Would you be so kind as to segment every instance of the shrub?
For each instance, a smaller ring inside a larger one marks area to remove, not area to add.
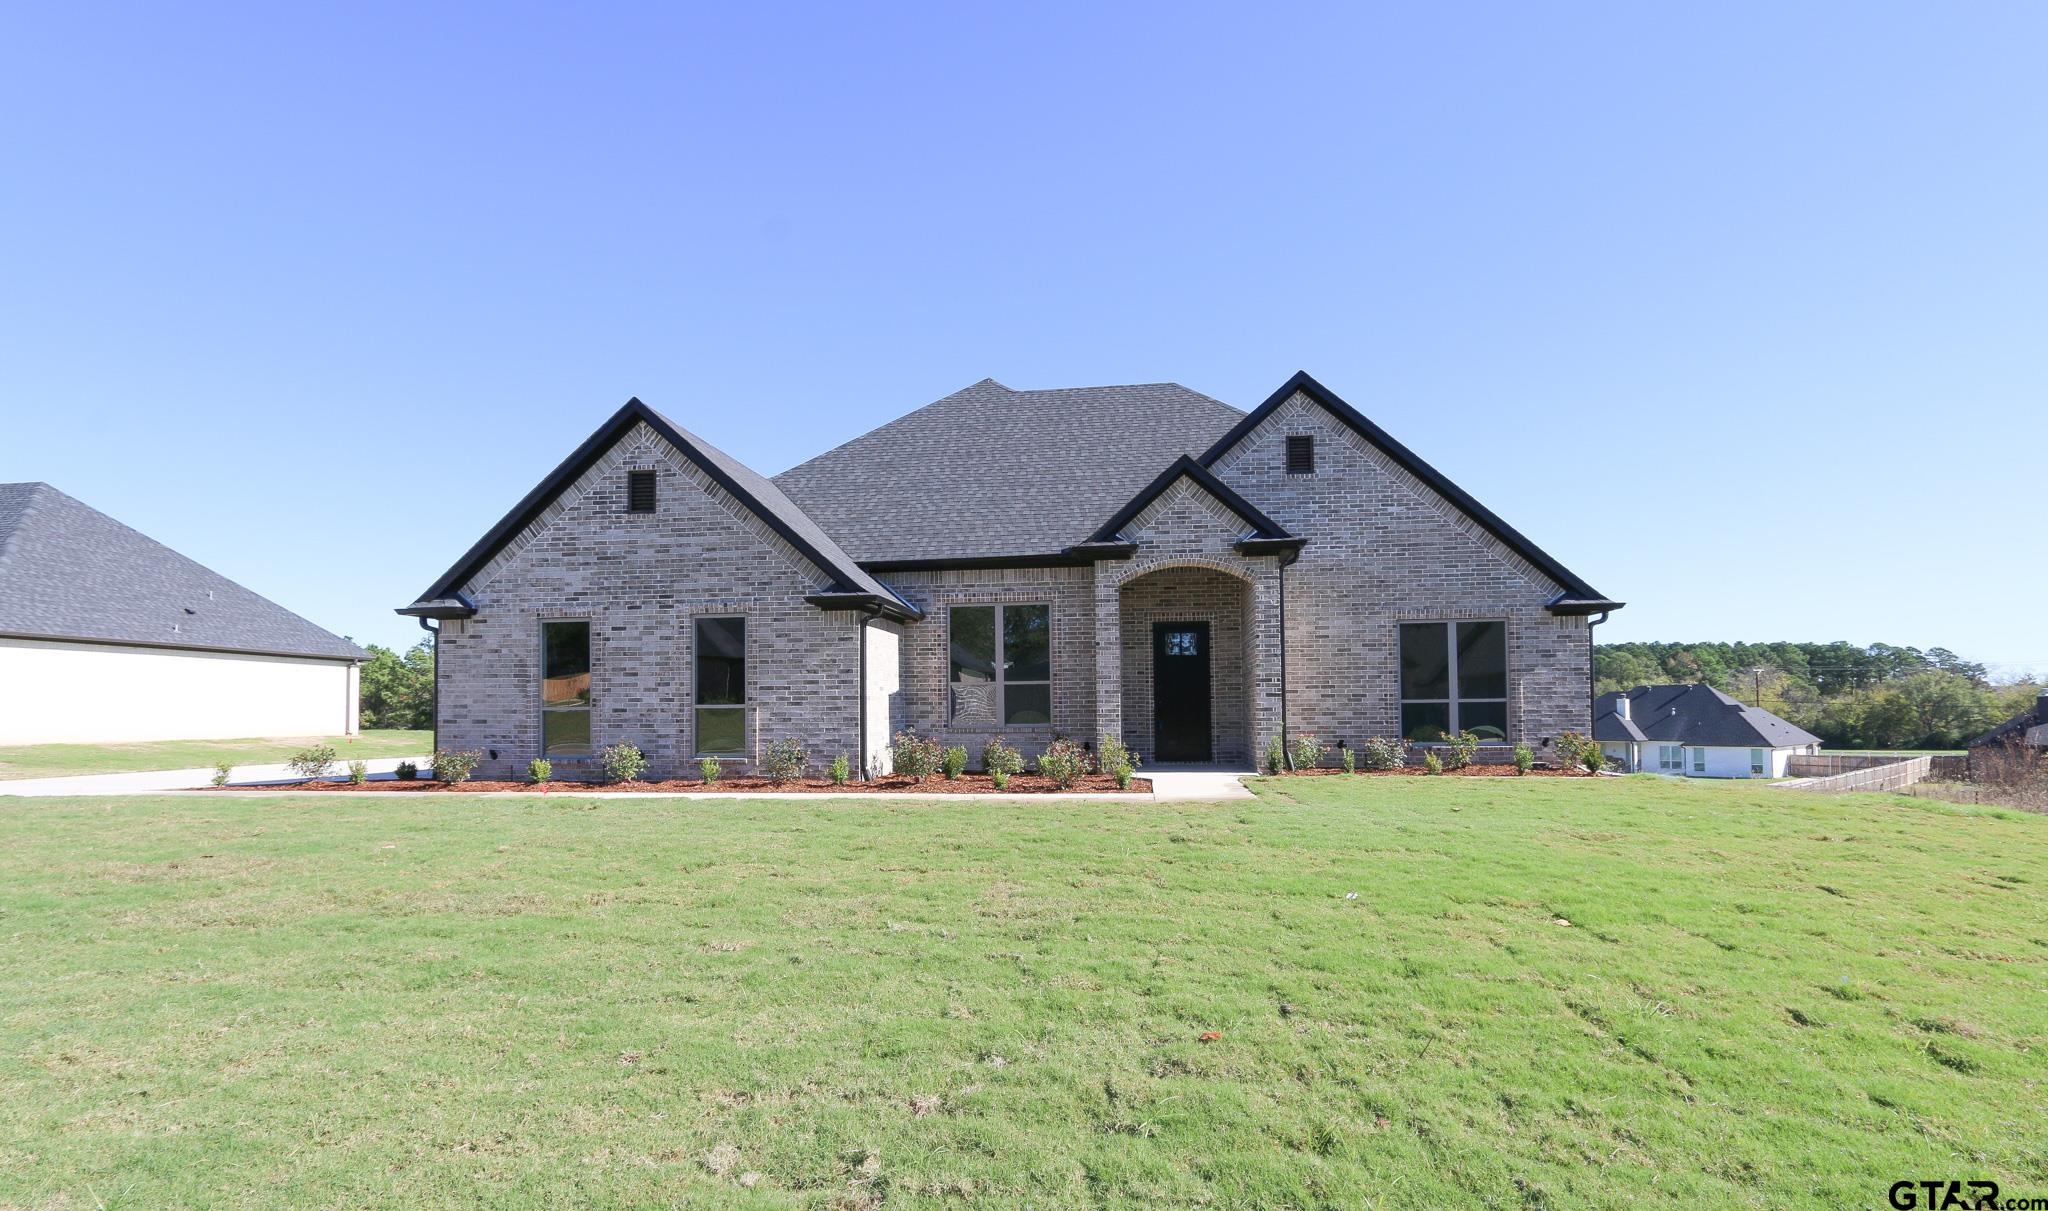
[[[529,781],[537,784],[552,781],[552,769],[551,762],[544,758],[534,758],[529,763],[527,775]]]
[[[1277,735],[1270,740],[1265,752],[1264,765],[1267,774],[1277,776],[1285,767],[1286,756],[1282,740]]]
[[[990,777],[995,788],[999,790],[1006,788],[1011,777],[1023,770],[1024,764],[1021,752],[998,739],[993,739],[982,750],[982,768]]]
[[[699,760],[698,764],[702,781],[708,784],[719,782],[722,772],[722,766],[720,760],[715,757],[705,757]]]
[[[1345,773],[1352,774],[1356,772],[1357,756],[1355,751],[1348,747],[1340,746],[1339,755],[1341,765]]]
[[[784,739],[770,742],[764,747],[761,764],[762,773],[773,783],[778,784],[801,778],[808,767],[808,754],[802,743],[795,739]]]
[[[943,775],[946,780],[957,780],[967,767],[968,753],[964,746],[952,746],[944,750],[941,764]]]
[[[1424,764],[1425,772],[1430,775],[1441,775],[1444,771],[1444,763],[1434,750],[1424,754]]]
[[[1114,778],[1119,790],[1128,790],[1135,772],[1141,763],[1137,755],[1129,750],[1119,738],[1104,734],[1098,742],[1098,768],[1104,773]]]
[[[1368,770],[1383,771],[1403,768],[1406,763],[1406,748],[1398,741],[1375,737],[1370,739],[1362,746],[1360,759]]]
[[[895,773],[923,782],[938,770],[943,756],[942,748],[937,740],[919,737],[912,731],[897,732],[892,741],[892,762]]]
[[[647,760],[643,752],[630,742],[620,742],[598,749],[598,764],[606,782],[624,782],[638,780],[647,768]]]
[[[1480,744],[1480,738],[1469,730],[1446,735],[1444,743],[1446,752],[1445,767],[1451,769],[1463,769],[1471,764]]]
[[[215,764],[212,779],[212,785],[219,787],[227,785],[233,776],[234,766],[230,762],[222,761]]]
[[[1060,789],[1071,789],[1089,772],[1090,762],[1088,754],[1072,740],[1062,738],[1053,740],[1037,761],[1038,772],[1049,779]]]
[[[402,781],[411,781],[416,779],[418,775],[418,768],[415,763],[408,761],[397,763],[394,772],[396,779]]]
[[[317,778],[323,776],[338,758],[335,748],[328,745],[319,745],[301,751],[292,756],[286,764],[292,772],[306,778]]]
[[[360,785],[367,783],[368,773],[368,763],[363,760],[356,760],[348,763],[348,780],[351,784]]]
[[[1529,774],[1534,765],[1534,753],[1526,744],[1517,744],[1513,751],[1513,762],[1519,776]]]
[[[484,757],[481,750],[437,750],[432,757],[432,772],[436,779],[448,784],[457,784],[467,781]]]
[[[1573,731],[1564,733],[1557,741],[1557,748],[1566,768],[1583,768],[1589,773],[1598,772],[1606,762],[1597,742],[1582,734]]]
[[[836,785],[846,785],[850,779],[851,771],[849,757],[845,754],[839,754],[831,763],[829,769],[830,780]]]
[[[1294,735],[1292,744],[1294,769],[1298,770],[1318,768],[1326,752],[1326,748],[1318,736],[1313,733],[1300,733]]]

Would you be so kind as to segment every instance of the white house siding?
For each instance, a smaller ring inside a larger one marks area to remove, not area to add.
[[[1766,774],[1752,775],[1752,749],[1746,747],[1684,746],[1682,771],[1673,771],[1660,768],[1660,751],[1664,746],[1653,741],[1639,745],[1640,772],[1689,777],[1716,778],[1786,777],[1789,759],[1801,751],[1798,747],[1779,748],[1766,751]],[[1628,745],[1620,742],[1603,742],[1601,748],[1606,755],[1626,761]],[[1696,757],[1701,751],[1706,754],[1704,772],[1699,772]]]
[[[81,743],[353,734],[358,728],[358,679],[354,662],[40,640],[0,639],[0,744]]]
[[[863,637],[866,680],[863,693],[863,705],[867,768],[876,777],[893,771],[891,740],[895,728],[894,719],[900,709],[902,672],[901,666],[902,628],[900,624],[879,620],[870,622]]]

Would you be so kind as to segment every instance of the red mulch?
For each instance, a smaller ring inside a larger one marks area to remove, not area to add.
[[[411,781],[375,780],[357,785],[342,780],[318,780],[289,784],[248,785],[201,789],[350,792],[474,793],[511,791],[533,793],[575,794],[592,792],[687,793],[745,791],[839,795],[929,793],[969,795],[984,794],[1056,794],[1061,791],[1051,780],[1036,774],[1013,775],[1006,790],[998,792],[986,775],[969,773],[950,781],[936,775],[924,783],[905,777],[886,777],[867,782],[851,781],[843,785],[816,778],[777,784],[755,777],[729,777],[710,784],[695,779],[614,783],[496,781],[476,780],[451,785],[425,779]],[[1119,793],[1112,777],[1090,774],[1065,793]],[[1150,794],[1151,780],[1134,777],[1128,794]]]
[[[1579,771],[1538,767],[1533,769],[1526,775],[1519,775],[1514,765],[1475,764],[1456,770],[1447,769],[1440,775],[1428,775],[1422,767],[1416,766],[1390,770],[1357,770],[1354,776],[1367,777],[1409,777],[1430,776],[1453,777],[1588,777],[1593,776]],[[1317,768],[1292,771],[1279,776],[1286,777],[1348,776],[1342,768]]]

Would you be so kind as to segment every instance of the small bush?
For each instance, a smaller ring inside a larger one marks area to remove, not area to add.
[[[1360,758],[1366,769],[1376,771],[1402,769],[1406,763],[1406,753],[1404,745],[1397,741],[1374,737],[1370,739],[1362,746]]]
[[[762,773],[773,783],[780,784],[801,778],[808,767],[808,753],[800,741],[793,739],[770,741],[764,748],[761,763]]]
[[[320,745],[303,750],[295,754],[286,764],[293,773],[306,778],[318,778],[326,774],[338,757],[335,748],[328,745]]]
[[[967,767],[968,753],[964,746],[952,746],[944,750],[941,766],[945,780],[957,780]]]
[[[850,779],[851,771],[849,757],[845,754],[839,754],[831,763],[828,771],[831,782],[836,785],[846,785]]]
[[[1449,769],[1463,769],[1471,764],[1480,744],[1480,738],[1469,730],[1446,735],[1444,743],[1446,756],[1444,764]]]
[[[1074,741],[1061,738],[1053,740],[1037,761],[1038,772],[1052,781],[1060,790],[1071,789],[1090,771],[1089,755]]]
[[[347,763],[348,781],[352,784],[359,785],[366,784],[368,777],[368,763],[363,760],[356,760]]]
[[[1564,733],[1557,741],[1557,749],[1566,768],[1583,768],[1589,773],[1598,772],[1606,762],[1597,742],[1582,734],[1573,731]]]
[[[1319,768],[1327,750],[1325,745],[1315,733],[1296,733],[1292,739],[1293,761],[1295,770]]]
[[[1285,769],[1286,755],[1282,740],[1276,735],[1270,740],[1265,752],[1264,765],[1267,775],[1278,776]]]
[[[1141,763],[1137,755],[1129,750],[1120,738],[1104,735],[1098,742],[1098,768],[1104,773],[1114,778],[1119,790],[1128,790],[1135,772]]]
[[[647,759],[638,747],[628,742],[620,742],[599,749],[599,766],[608,782],[625,782],[638,780],[647,768]]]
[[[432,759],[433,776],[438,780],[451,785],[466,782],[483,759],[483,752],[472,750],[436,751]]]
[[[1517,744],[1513,751],[1513,762],[1518,775],[1526,775],[1534,768],[1534,752],[1525,744]]]
[[[1430,775],[1439,775],[1443,773],[1445,767],[1442,760],[1434,750],[1425,753],[1423,761],[1425,772]]]
[[[408,761],[397,763],[394,771],[395,779],[402,781],[411,781],[416,779],[418,775],[418,768],[415,763]]]
[[[1356,751],[1348,747],[1339,747],[1339,757],[1341,766],[1346,774],[1354,774],[1356,770],[1357,758]]]
[[[703,782],[710,784],[718,782],[721,776],[722,768],[720,760],[715,757],[703,757],[698,763],[701,777]]]
[[[895,773],[923,782],[939,769],[943,756],[943,749],[937,740],[919,737],[913,732],[905,731],[895,734],[892,744],[892,763]]]
[[[232,763],[222,760],[215,765],[212,777],[212,785],[218,787],[227,785],[232,778],[234,767]]]
[[[996,789],[1005,789],[1013,775],[1022,772],[1024,765],[1023,757],[1018,750],[999,739],[993,739],[982,750],[982,768],[990,777]]]
[[[530,782],[538,784],[552,781],[552,766],[550,761],[545,758],[534,758],[529,762],[527,777]]]

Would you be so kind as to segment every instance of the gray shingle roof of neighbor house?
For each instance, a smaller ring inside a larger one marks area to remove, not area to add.
[[[1244,417],[1236,408],[1174,383],[1018,391],[986,378],[779,474],[773,481],[862,562],[886,571],[892,565],[1035,556],[1058,557],[1090,536],[1180,456],[1200,453]]]
[[[346,660],[366,659],[364,650],[44,483],[0,484],[0,633],[8,636]]]
[[[1596,701],[1594,715],[1594,740],[1613,742],[1631,741],[1713,747],[1796,747],[1820,743],[1819,738],[1761,708],[1746,705],[1706,684],[1643,686],[1601,695]],[[1621,719],[1616,706],[1625,695],[1630,700],[1630,718]]]
[[[593,433],[412,604],[397,612],[427,617],[458,617],[474,612],[474,604],[461,595],[462,587],[543,511],[555,497],[601,457],[636,424],[646,424],[695,462],[702,470],[830,578],[830,583],[807,601],[836,608],[872,608],[899,619],[920,617],[917,611],[867,572],[773,482],[633,397]]]

